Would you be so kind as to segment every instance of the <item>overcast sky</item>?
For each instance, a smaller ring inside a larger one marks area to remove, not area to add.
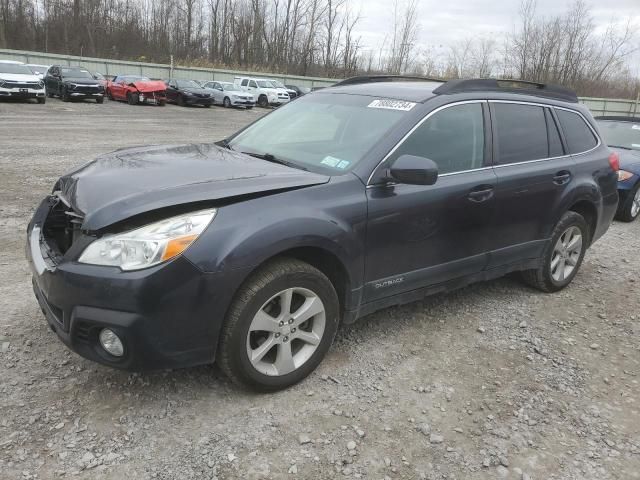
[[[443,49],[457,40],[468,37],[483,36],[501,36],[512,31],[517,21],[520,0],[419,0],[419,13],[420,23],[419,44],[436,50]],[[391,31],[393,18],[393,0],[349,0],[355,11],[359,11],[362,17],[357,27],[363,50],[372,49],[377,51],[383,43],[385,35]],[[640,0],[588,0],[594,22],[599,30],[604,30],[611,21],[625,22],[628,17],[633,17],[640,30]],[[539,15],[550,16],[561,14],[573,4],[573,0],[537,0],[537,11]],[[640,73],[640,67],[635,66],[634,70]]]

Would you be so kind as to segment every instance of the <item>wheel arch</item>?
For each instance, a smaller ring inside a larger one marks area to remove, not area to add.
[[[589,237],[589,245],[592,242],[595,234],[598,222],[598,210],[595,204],[591,200],[581,199],[574,202],[567,210],[580,214],[585,220],[590,228]]]

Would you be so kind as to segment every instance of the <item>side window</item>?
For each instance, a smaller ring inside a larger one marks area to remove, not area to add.
[[[248,79],[243,79],[241,83],[241,86],[247,86],[248,84]]]
[[[484,123],[482,107],[482,103],[470,103],[446,108],[436,113],[421,124],[394,152],[391,156],[392,161],[402,155],[406,154],[424,157],[432,160],[438,165],[440,174],[451,173],[479,168],[484,165]]]
[[[557,157],[561,156],[565,154],[558,129],[558,127],[551,113],[550,109],[545,108],[545,116],[547,124],[547,129],[549,141],[549,157]]]
[[[546,121],[543,107],[529,105],[502,103],[493,103],[494,128],[497,133],[496,152],[496,163],[500,165],[543,159],[549,157],[549,150]]]
[[[120,77],[117,76],[113,78],[112,83],[116,83],[119,82],[121,77]]]
[[[590,150],[596,146],[598,142],[592,131],[579,114],[564,110],[556,109],[557,114],[569,148],[569,153],[576,154]]]
[[[250,87],[253,88],[257,88],[257,85],[255,81],[251,80],[249,84]]]

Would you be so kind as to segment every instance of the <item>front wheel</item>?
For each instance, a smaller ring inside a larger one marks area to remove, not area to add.
[[[61,94],[61,98],[63,102],[69,102],[71,98],[66,89],[64,89]]]
[[[258,100],[258,105],[263,108],[269,107],[268,106],[268,100],[266,96],[265,95],[261,95]]]
[[[231,107],[231,103],[229,98],[227,97],[225,97],[223,101],[223,105],[225,108],[229,108]]]
[[[222,329],[217,357],[218,364],[231,380],[240,385],[259,391],[275,391],[291,386],[308,376],[319,364],[332,344],[338,326],[339,316],[339,301],[333,285],[323,273],[310,265],[299,260],[283,258],[268,263],[248,279],[235,296]]]
[[[137,94],[135,97],[133,94],[129,93],[127,93],[127,101],[129,105],[135,105],[138,103],[138,99]]]
[[[615,218],[624,222],[631,222],[637,219],[640,214],[640,181],[629,192],[624,202],[620,204],[618,211]]]
[[[177,98],[177,105],[182,107],[185,106],[185,102],[183,96],[181,95],[180,94]]]
[[[38,97],[37,100],[38,104],[45,104],[46,102],[46,97]]]
[[[564,214],[554,229],[551,239],[544,252],[541,266],[536,269],[522,272],[522,279],[530,285],[544,292],[556,292],[569,285],[579,270],[590,241],[590,230],[583,216],[570,210]]]
[[[97,97],[96,99],[96,103],[99,104],[103,104],[104,102],[104,98],[103,96],[101,97]]]

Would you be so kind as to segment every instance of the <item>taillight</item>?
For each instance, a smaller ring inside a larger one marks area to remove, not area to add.
[[[614,172],[618,172],[620,169],[620,165],[619,156],[616,152],[612,152],[609,156],[609,163]]]

